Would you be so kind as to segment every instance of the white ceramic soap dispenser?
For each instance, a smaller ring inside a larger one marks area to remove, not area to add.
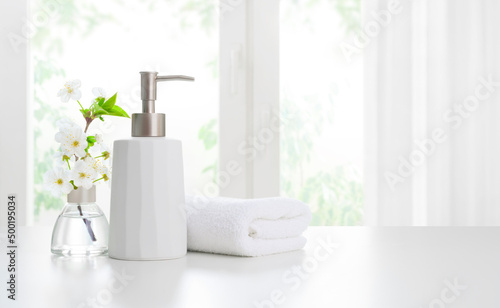
[[[187,253],[187,233],[183,170],[182,148],[180,140],[165,138],[165,114],[155,113],[155,106],[157,82],[175,80],[194,81],[194,78],[185,76],[158,76],[158,72],[141,72],[141,85],[142,113],[132,114],[132,138],[114,141],[114,152],[112,168],[113,174],[111,193],[110,228],[109,233],[109,256],[116,259],[133,260],[155,260],[179,258]]]

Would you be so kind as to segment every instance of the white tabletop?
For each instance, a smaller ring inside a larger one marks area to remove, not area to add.
[[[5,252],[1,254],[2,280],[0,307],[80,307],[229,307],[233,308],[256,307],[379,307],[383,308],[424,307],[460,307],[475,308],[500,307],[500,228],[436,228],[402,227],[377,228],[359,227],[311,227],[307,232],[308,244],[304,250],[256,258],[246,258],[189,252],[185,258],[167,261],[122,261],[110,259],[105,256],[89,258],[64,258],[50,255],[50,228],[19,228],[18,275],[17,298],[15,302],[8,300],[5,292],[7,260]]]

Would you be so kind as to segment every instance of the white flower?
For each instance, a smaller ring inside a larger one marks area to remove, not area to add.
[[[70,128],[79,127],[78,125],[69,119],[67,118],[61,118],[55,123],[59,130],[62,131],[63,131]]]
[[[50,191],[55,197],[59,197],[62,194],[66,194],[70,193],[73,187],[69,181],[70,181],[68,172],[63,170],[62,168],[56,168],[45,173],[44,178],[44,185],[45,189]]]
[[[101,170],[101,175],[102,181],[103,183],[107,183],[111,188],[111,169],[106,166],[102,166],[104,167]],[[100,180],[99,182],[101,182]]]
[[[102,134],[97,134],[96,133],[95,138],[97,144],[101,144],[103,141],[103,139]]]
[[[93,181],[96,180],[96,176],[97,174],[91,163],[90,164],[91,160],[86,159],[84,160],[78,160],[71,171],[71,177],[74,181],[75,186],[82,187],[86,189],[90,189],[93,185]]]
[[[65,152],[61,150],[57,151],[56,151],[53,156],[55,159],[57,164],[61,166],[65,166],[67,170],[68,163],[67,161],[69,161],[71,163],[75,162],[75,156]]]
[[[112,157],[110,148],[105,144],[103,143],[100,145],[101,149],[101,154],[103,158],[105,163],[109,166],[111,166],[112,162]]]
[[[61,150],[66,153],[70,154],[70,156],[74,154],[80,157],[84,157],[86,154],[85,149],[88,144],[86,135],[79,126],[71,128],[67,128],[62,131],[58,132],[55,136],[55,140],[61,144]]]
[[[94,145],[88,149],[88,153],[93,157],[96,157],[101,155],[100,148],[100,146],[96,143],[94,143]]]
[[[109,158],[111,150],[110,149],[108,145],[104,143],[101,143],[100,145],[100,149],[101,155],[105,155],[106,156],[105,159]],[[106,152],[108,153],[103,153]]]
[[[64,162],[64,156],[67,154],[62,151],[56,151],[55,153],[54,151],[53,157],[56,161],[59,164],[63,164]]]
[[[94,159],[94,158],[90,156],[86,156],[84,159],[85,162],[94,169],[96,179],[93,180],[99,180],[94,183],[95,184],[106,182],[110,183],[109,182],[111,177],[111,172],[107,165],[104,164],[102,160],[98,159]]]
[[[81,84],[80,80],[72,80],[74,81],[70,81],[66,82],[63,89],[59,90],[57,96],[60,97],[62,102],[68,102],[70,98],[74,100],[79,100],[81,97],[81,92],[79,89],[81,85]]]
[[[104,143],[102,143],[98,144],[97,142],[89,149],[89,153],[93,156],[92,157],[98,158],[102,158],[106,164],[110,165],[112,160],[111,157],[111,151],[109,147]]]
[[[111,169],[105,166],[104,169],[104,173],[103,171],[102,176],[105,182],[106,182],[110,181],[111,177]]]
[[[92,147],[90,147],[88,151],[89,153],[93,157],[99,157],[101,156],[103,151],[106,151],[102,148],[107,148],[103,142],[103,138],[101,134],[96,133],[95,136],[95,142]]]
[[[104,89],[99,87],[94,87],[92,90],[92,92],[96,98],[104,98],[106,97],[106,93]]]
[[[109,182],[111,178],[111,173],[109,168],[105,166],[103,166],[101,170],[100,176],[101,176],[103,184],[104,183],[109,183]]]

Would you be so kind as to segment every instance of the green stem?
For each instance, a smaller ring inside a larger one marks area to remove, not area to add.
[[[102,155],[94,157],[94,159],[101,158],[101,157],[105,157],[105,155]]]
[[[103,177],[101,178],[100,178],[92,182],[94,183],[100,180],[103,180],[105,178]]]
[[[83,109],[84,111],[84,109],[80,102],[77,100],[77,102],[80,106],[82,111]]]
[[[75,187],[74,180],[71,180],[70,182],[73,186],[73,187],[75,190],[79,188],[76,186]]]
[[[69,163],[69,159],[66,160],[69,170],[71,170],[70,164]]]

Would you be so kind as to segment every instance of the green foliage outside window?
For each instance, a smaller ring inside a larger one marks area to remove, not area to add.
[[[281,188],[284,195],[299,199],[309,204],[313,212],[313,218],[312,225],[362,225],[364,197],[362,178],[359,169],[350,164],[331,167],[311,173],[308,169],[315,158],[313,156],[318,141],[317,137],[323,135],[325,127],[332,123],[335,110],[335,99],[333,95],[337,90],[335,85],[330,85],[328,99],[316,95],[312,95],[299,97],[290,95],[286,88],[282,87],[280,106],[283,120],[289,117],[291,121],[285,121],[285,127],[282,131],[280,143],[281,149]],[[286,19],[301,17],[301,24],[307,25],[309,30],[314,32],[316,27],[314,15],[327,6],[340,17],[340,26],[345,33],[346,37],[354,35],[360,30],[361,20],[361,0],[296,0],[286,6],[293,12],[301,12],[292,16],[288,13],[283,14],[284,22],[298,22]]]
[[[326,125],[333,121],[334,105],[334,100],[331,95],[327,101],[321,100],[319,96],[295,97],[289,96],[286,90],[282,90],[280,106],[281,119],[283,126],[280,135],[280,168],[281,188],[283,194],[303,201],[309,204],[313,211],[313,218],[312,225],[362,225],[364,196],[361,173],[357,168],[349,164],[335,167],[330,170],[322,170],[312,175],[306,175],[305,169],[311,161],[315,146],[315,137],[321,135]],[[301,24],[314,30],[314,19],[307,17],[314,14],[314,10],[318,8],[320,4],[326,4],[341,17],[341,26],[347,35],[354,35],[359,31],[361,22],[361,5],[360,0],[310,0],[306,1],[290,0],[294,5],[304,7],[309,14],[303,15]],[[217,121],[213,119],[201,126],[198,137],[207,151],[215,148],[217,141]],[[202,172],[211,175],[214,182],[217,171],[217,161],[207,166]],[[284,18],[293,18],[286,14]],[[336,89],[332,88],[330,92],[334,93]]]
[[[314,151],[314,137],[321,134],[325,126],[332,121],[333,109],[333,97],[328,101],[323,101],[318,97],[290,97],[284,90],[281,100],[281,112],[283,121],[292,115],[294,120],[286,123],[286,130],[281,131],[281,187],[284,194],[304,201],[310,204],[314,210],[313,225],[354,225],[361,224],[363,213],[363,200],[362,177],[357,169],[349,165],[335,167],[333,170],[322,170],[312,175],[306,175],[304,171]],[[63,204],[63,199],[53,197],[42,189],[42,176],[51,166],[52,156],[56,149],[38,141],[47,129],[55,130],[54,123],[65,114],[65,107],[53,106],[48,103],[48,98],[56,95],[45,91],[45,84],[53,78],[65,80],[66,72],[58,64],[57,58],[64,53],[64,35],[90,35],[105,23],[119,23],[111,13],[103,13],[92,4],[69,0],[59,2],[57,18],[51,21],[53,26],[64,30],[56,34],[48,28],[40,27],[31,39],[32,65],[34,74],[33,105],[34,132],[33,149],[35,153],[42,153],[34,156],[34,186],[35,218],[44,209],[59,209]],[[181,20],[182,28],[196,27],[201,28],[213,35],[217,28],[216,6],[212,1],[190,0],[181,4],[181,11],[187,16]],[[361,0],[312,0],[306,1],[290,0],[294,5],[303,6],[311,13],[318,4],[326,2],[341,16],[343,31],[353,34],[360,30]],[[203,144],[206,151],[214,151],[218,143],[217,120],[212,119],[200,127],[198,138]],[[212,59],[206,63],[216,79],[218,72],[218,59]],[[214,181],[217,168],[216,160],[201,172],[211,174]],[[54,1],[48,0],[35,0],[32,5],[35,10],[39,7],[48,6]],[[149,0],[143,3],[153,11],[158,0]],[[314,21],[306,16],[302,23],[311,25]],[[300,100],[308,104],[296,104]],[[197,18],[189,18],[194,14]]]
[[[48,27],[41,27],[37,28],[30,40],[34,79],[33,90],[33,152],[38,154],[34,156],[34,213],[36,219],[42,209],[60,209],[64,203],[63,198],[56,198],[43,189],[43,176],[52,166],[54,154],[56,150],[55,141],[49,145],[40,141],[43,135],[50,131],[49,136],[55,129],[55,122],[64,116],[67,109],[62,104],[54,105],[49,103],[50,99],[55,97],[56,93],[47,93],[45,85],[53,78],[64,80],[66,76],[64,68],[59,65],[57,60],[64,52],[64,35],[70,35],[76,33],[88,35],[101,24],[112,20],[112,16],[108,14],[104,15],[100,13],[95,6],[83,3],[79,6],[73,1],[59,1],[56,10],[58,14],[50,19],[51,27],[56,27],[65,30],[56,33]],[[33,1],[31,8],[36,11],[43,7],[48,8],[53,7],[54,2],[50,0]]]

